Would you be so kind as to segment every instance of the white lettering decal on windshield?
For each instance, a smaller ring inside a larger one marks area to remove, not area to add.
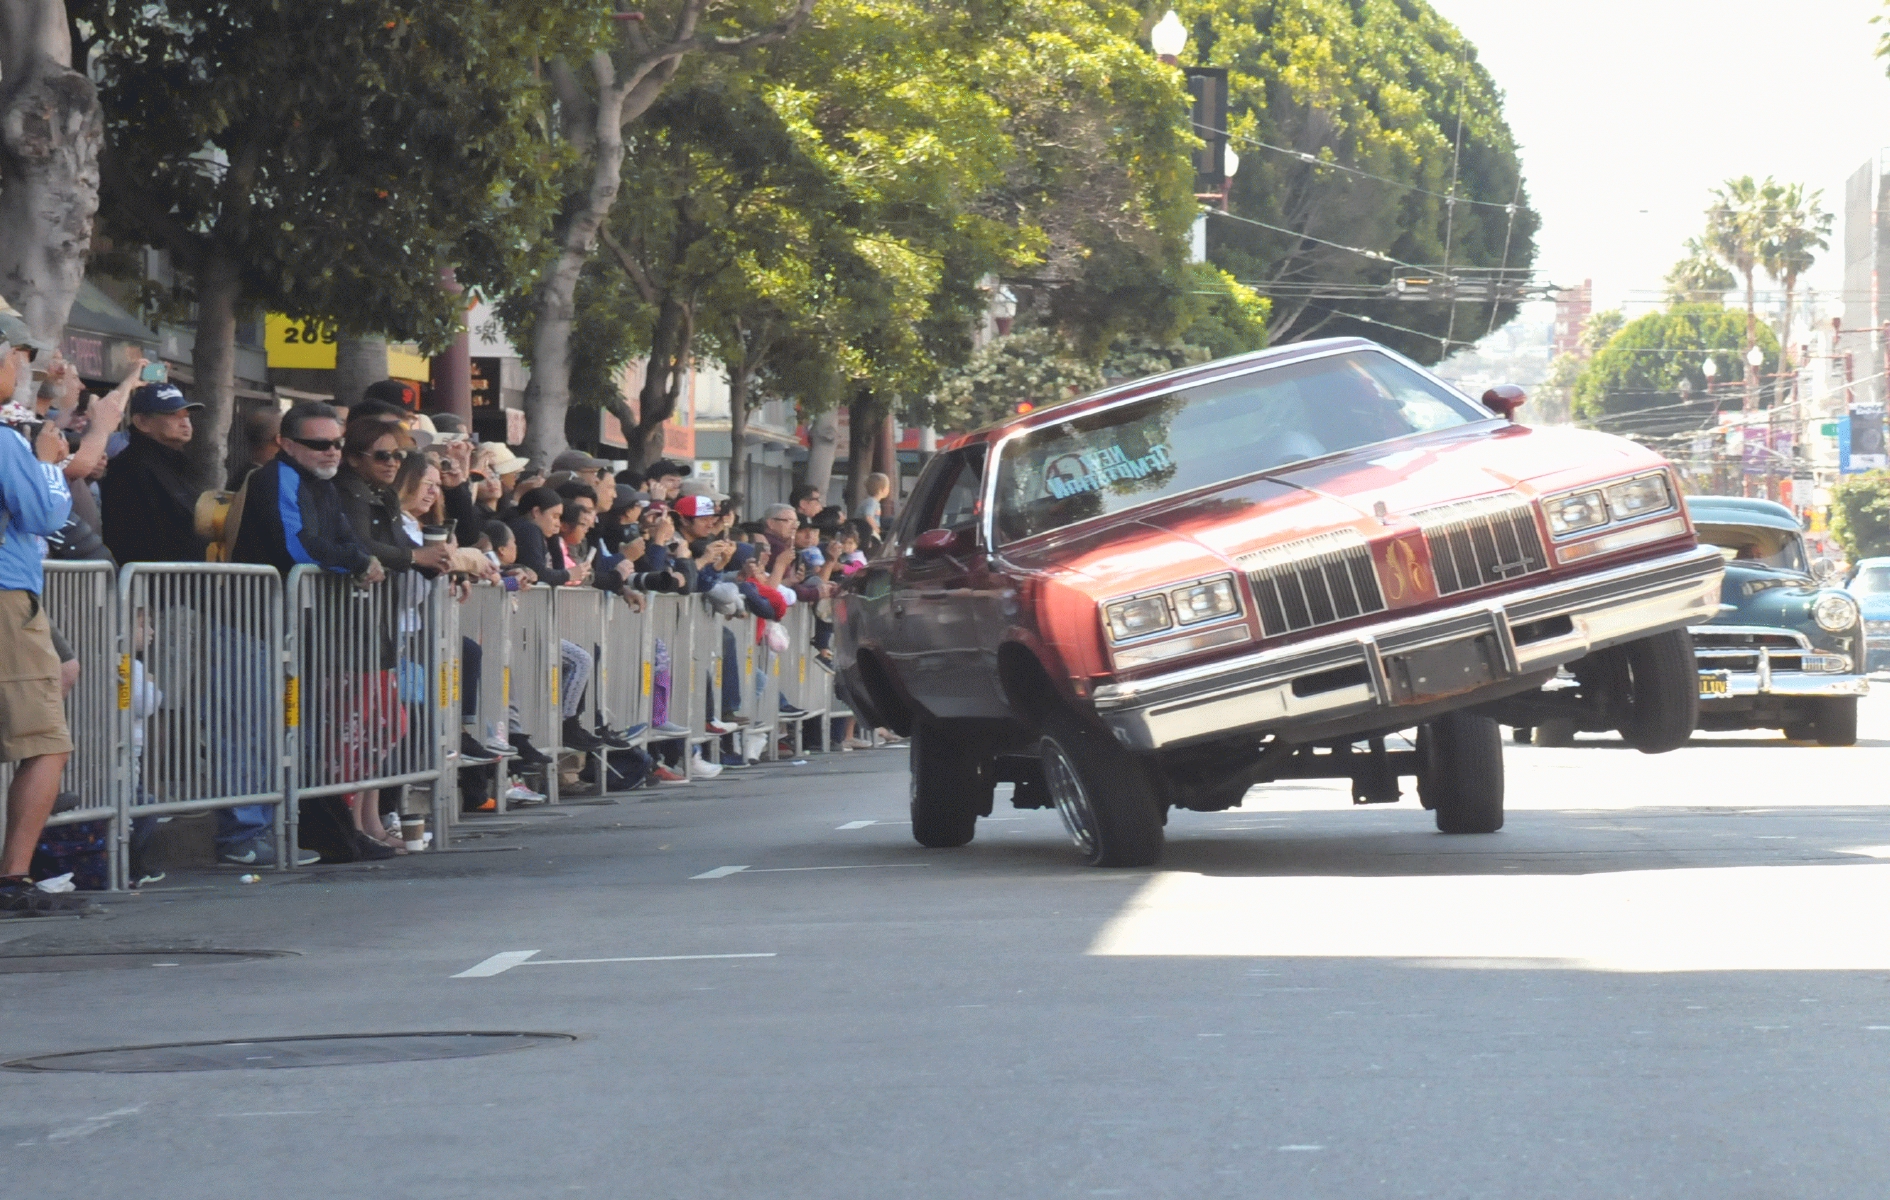
[[[1117,445],[1102,450],[1061,456],[1049,464],[1045,482],[1050,492],[1059,499],[1085,492],[1100,490],[1111,482],[1142,478],[1173,465],[1167,445],[1155,445],[1142,457],[1132,459]]]

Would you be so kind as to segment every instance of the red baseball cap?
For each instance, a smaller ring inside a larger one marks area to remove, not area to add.
[[[685,518],[711,517],[717,515],[717,503],[712,497],[705,495],[685,495],[676,499],[672,505],[672,511]]]

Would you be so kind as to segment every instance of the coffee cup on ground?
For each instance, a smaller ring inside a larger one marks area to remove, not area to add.
[[[410,851],[425,850],[427,843],[424,817],[403,817],[401,823],[401,832],[406,848]]]

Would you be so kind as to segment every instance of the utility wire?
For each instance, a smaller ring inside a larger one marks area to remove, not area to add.
[[[1207,214],[1259,227],[1394,265],[1419,270],[1424,268],[1377,251],[1365,249],[1323,239],[1309,234],[1216,209],[1202,209]]]
[[[1424,195],[1444,200],[1453,199],[1449,195],[1432,191],[1415,184],[1321,159],[1317,155],[1272,144],[1258,139],[1221,130],[1216,130],[1201,122],[1191,122],[1197,131],[1227,138],[1244,144],[1295,158],[1311,166],[1340,172],[1389,184]],[[1478,200],[1465,197],[1456,197],[1455,202],[1499,209],[1514,208],[1514,204]]]

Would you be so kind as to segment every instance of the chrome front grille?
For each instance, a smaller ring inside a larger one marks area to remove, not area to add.
[[[1314,536],[1240,556],[1236,562],[1248,574],[1266,636],[1277,636],[1385,610],[1369,543],[1363,535],[1347,530]]]
[[[1439,596],[1443,596],[1508,581],[1547,570],[1548,564],[1532,506],[1523,496],[1503,494],[1437,506],[1411,514],[1426,537]]]

